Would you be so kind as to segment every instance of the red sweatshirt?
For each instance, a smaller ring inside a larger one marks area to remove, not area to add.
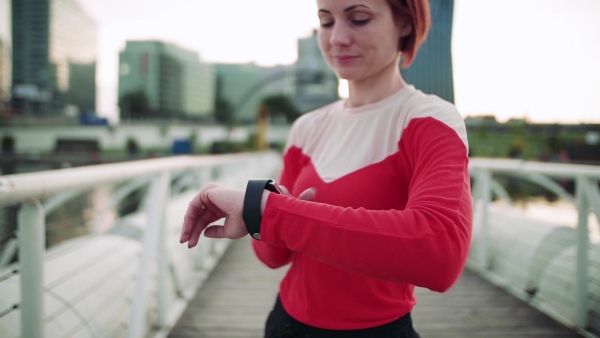
[[[414,285],[444,292],[457,280],[464,266],[469,250],[472,222],[472,206],[468,168],[468,146],[464,122],[454,106],[433,95],[425,95],[410,85],[391,96],[376,103],[356,108],[346,108],[342,100],[302,116],[293,124],[284,156],[284,168],[280,181],[295,197],[310,186],[317,188],[316,200],[310,202],[272,193],[268,198],[261,225],[261,241],[253,241],[255,251],[260,260],[273,269],[291,263],[291,268],[279,286],[282,305],[291,316],[303,323],[325,329],[361,329],[386,324],[410,312],[415,304]]]

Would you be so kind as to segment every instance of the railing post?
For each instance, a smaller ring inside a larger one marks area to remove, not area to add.
[[[577,239],[576,264],[576,303],[575,324],[580,328],[586,328],[588,321],[588,271],[589,239],[588,223],[589,203],[586,197],[585,190],[586,184],[592,184],[582,177],[576,178],[576,199],[578,211]]]
[[[153,179],[149,191],[149,201],[147,209],[147,223],[144,233],[142,245],[142,250],[137,274],[128,333],[128,338],[140,338],[146,336],[146,325],[145,321],[148,301],[148,290],[151,279],[150,271],[156,256],[162,254],[156,251],[161,248],[158,243],[161,232],[161,227],[164,227],[164,223],[165,207],[168,201],[168,197],[170,181],[170,173],[165,171]],[[158,263],[158,275],[157,288],[159,325],[165,324],[164,307],[164,281],[160,280],[165,277],[165,271],[160,271],[164,268],[163,264]]]
[[[170,172],[166,171],[161,174],[159,179],[159,183],[161,191],[160,197],[157,197],[160,207],[156,211],[154,216],[159,224],[152,224],[157,227],[158,242],[157,251],[158,276],[157,287],[158,324],[160,328],[164,328],[167,324],[167,295],[166,284],[168,276],[168,253],[166,247],[166,243],[167,237],[165,229],[166,215],[166,210],[165,206],[168,205],[168,201],[170,196]]]
[[[481,199],[481,240],[480,244],[481,262],[481,267],[484,271],[490,268],[490,237],[489,214],[488,209],[491,201],[492,187],[492,173],[488,170],[482,169],[478,175],[478,185],[480,190],[479,195]]]
[[[43,209],[40,203],[36,201],[32,203],[24,204],[21,208],[18,215],[18,229],[19,251],[20,273],[20,294],[21,298],[20,309],[20,319],[21,337],[36,338],[40,338],[44,337],[43,322],[44,305],[43,296],[43,279],[44,275],[43,266],[43,255],[45,248],[45,217]]]

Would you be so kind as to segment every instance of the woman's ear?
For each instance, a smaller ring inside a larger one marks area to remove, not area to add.
[[[407,19],[405,15],[399,15],[401,16],[396,16],[396,26],[399,31],[400,38],[398,44],[398,50],[402,52],[405,44],[405,40],[413,31],[413,26],[411,21]]]
[[[411,34],[413,30],[413,29],[412,25],[409,23],[407,22],[403,24],[400,31],[400,35],[403,39],[404,38]]]
[[[401,27],[400,32],[400,38],[398,44],[398,50],[402,52],[405,44],[405,39],[412,33],[413,29],[412,25],[408,23],[406,23]]]

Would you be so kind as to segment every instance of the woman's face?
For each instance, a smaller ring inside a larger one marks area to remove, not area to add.
[[[397,71],[399,53],[398,48],[401,35],[401,23],[395,21],[392,11],[386,0],[317,0],[318,14],[320,22],[319,37],[319,44],[323,55],[330,66],[340,78],[352,81],[361,81],[376,77],[386,71]]]

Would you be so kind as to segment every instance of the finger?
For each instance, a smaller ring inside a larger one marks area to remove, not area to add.
[[[285,186],[279,185],[280,188],[283,193],[288,196],[291,196],[291,194],[287,188]]]
[[[207,228],[204,232],[204,236],[210,238],[226,238],[225,235],[225,230],[224,226],[216,225]]]
[[[186,213],[182,227],[181,235],[180,240],[181,243],[188,241],[192,233],[194,227],[198,222],[204,213],[206,209],[203,207],[198,210],[192,207],[188,207],[188,211]]]
[[[311,201],[315,199],[316,198],[317,190],[317,189],[313,187],[304,191],[300,194],[298,198],[302,200]]]
[[[209,190],[221,187],[221,185],[214,183],[208,183],[190,202],[184,218],[184,223],[182,227],[182,231],[180,241],[182,243],[189,241],[193,232],[194,228],[198,223],[202,216],[209,208],[218,214],[218,209],[209,201],[202,198]],[[206,221],[200,226],[203,230],[205,226],[218,218]],[[213,214],[209,214],[207,218],[213,218]]]
[[[222,211],[218,210],[213,210],[207,209],[198,217],[196,225],[197,224],[205,228],[205,227],[214,222],[225,217],[225,215]]]
[[[188,242],[188,248],[190,248],[190,249],[194,247],[198,244],[199,240],[199,238],[202,232],[206,227],[209,224],[196,224],[193,229]]]
[[[224,218],[219,213],[215,213],[212,210],[206,209],[203,213],[198,219],[194,226],[188,242],[188,247],[191,248],[196,246],[202,233],[209,224],[213,223],[218,220]]]
[[[232,189],[224,188],[222,186],[215,184],[208,184],[198,195],[198,199],[195,198],[190,204],[190,208],[195,209],[198,205],[202,205],[200,212],[193,213],[187,218],[186,237],[183,238],[188,240],[188,248],[192,248],[197,245],[201,235],[208,225],[228,215],[228,210],[230,207],[228,204],[229,198],[227,198],[228,192],[234,191]],[[190,229],[188,224],[192,224]]]
[[[204,236],[211,238],[219,238],[238,239],[247,236],[248,232],[245,226],[241,227],[237,226],[236,220],[226,219],[225,224],[221,226],[222,225],[214,225],[207,228],[204,233]]]
[[[213,190],[219,188],[210,187],[208,187],[204,189],[199,193],[199,197],[201,201],[202,205],[204,205],[207,209],[215,211],[219,210],[219,206],[218,206],[208,197],[208,193]]]
[[[206,208],[202,201],[201,197],[199,192],[192,200],[189,204],[184,217],[184,221],[182,226],[182,230],[180,238],[180,242],[183,243],[189,240],[192,230],[198,219],[202,214]]]
[[[216,188],[204,192],[202,196],[203,199],[209,208],[214,208],[220,212],[224,216],[228,216],[232,215],[241,217],[244,198],[244,192],[239,190],[228,188]]]
[[[184,217],[184,221],[182,227],[180,239],[180,243],[184,243],[188,241],[190,237],[193,230],[194,226],[197,222],[198,216],[195,215],[191,216],[187,215]]]
[[[242,213],[244,198],[244,191],[228,188],[222,188],[220,189],[213,189],[207,192],[205,195],[218,209],[220,214],[226,217],[224,226],[219,229],[210,230],[206,228],[205,236],[220,238],[238,239],[244,236],[248,233],[245,224],[242,219]]]

